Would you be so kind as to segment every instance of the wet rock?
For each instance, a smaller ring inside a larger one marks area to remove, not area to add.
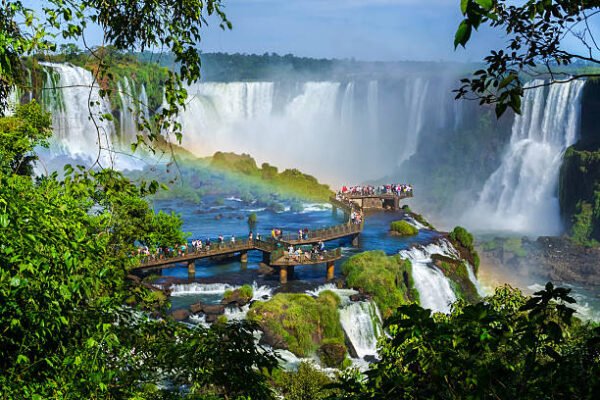
[[[362,301],[370,301],[372,297],[370,294],[364,293],[357,293],[359,294],[354,294],[349,297],[351,301],[357,302]]]
[[[203,313],[207,315],[220,315],[224,314],[225,306],[220,304],[213,305],[200,303],[195,303],[190,306],[190,312],[193,314],[198,314]]]
[[[176,310],[171,313],[171,317],[177,321],[183,321],[187,319],[189,317],[190,313],[188,310],[184,309],[178,309],[180,310]]]
[[[261,274],[270,274],[274,272],[274,268],[265,263],[261,262],[259,265],[259,270],[257,271]]]
[[[373,355],[367,355],[363,358],[366,362],[370,363],[374,363],[378,361],[377,357],[376,357]]]
[[[201,304],[203,303],[195,303],[190,306],[190,312],[193,314],[198,314],[202,312],[203,305]]]
[[[206,323],[212,324],[212,323],[216,322],[219,317],[219,315],[217,314],[206,314],[205,319]]]
[[[328,367],[335,368],[341,367],[344,360],[346,356],[347,350],[345,345],[340,343],[326,343],[321,346],[318,351],[319,357],[324,364]]]
[[[207,316],[208,318],[208,315],[220,315],[224,314],[225,306],[220,304],[212,305],[203,304],[202,310]]]
[[[232,306],[242,307],[250,302],[251,298],[246,297],[242,296],[240,291],[241,290],[237,289],[232,292],[226,298],[222,299],[221,304],[226,305]]]
[[[263,327],[263,334],[260,340],[260,343],[270,346],[274,349],[279,349],[286,350],[290,349],[288,345],[283,338],[283,337],[273,332],[269,328]]]

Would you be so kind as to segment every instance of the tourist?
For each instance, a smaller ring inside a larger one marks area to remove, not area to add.
[[[259,241],[261,240],[261,237],[259,232],[257,232],[256,235],[256,240]]]
[[[303,237],[302,231],[300,228],[298,231],[298,240],[301,241]]]
[[[291,244],[288,248],[288,256],[291,257],[293,255],[294,251],[294,246],[292,245]]]
[[[250,230],[248,238],[250,244],[251,243],[253,242],[253,232],[251,231]]]
[[[231,243],[232,245],[235,244],[235,236],[233,235],[231,235]]]
[[[303,238],[304,240],[308,240],[309,236],[308,233],[308,231],[309,233],[308,228],[304,228],[303,233]]]

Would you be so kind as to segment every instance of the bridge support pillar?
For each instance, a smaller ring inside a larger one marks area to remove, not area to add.
[[[188,275],[193,276],[195,276],[195,261],[193,260],[188,262]]]
[[[248,259],[248,253],[247,251],[243,251],[242,253],[241,251],[241,262],[243,263],[247,263]]]
[[[270,253],[263,251],[262,254],[262,262],[266,264],[269,264],[270,262]]]
[[[335,265],[334,261],[331,261],[327,263],[327,267],[326,280],[329,281],[330,281],[334,279],[335,269]]]
[[[283,266],[281,266],[280,269],[280,283],[283,284],[287,283],[288,275],[287,267]]]
[[[355,235],[354,237],[353,235],[352,242],[352,246],[354,247],[358,247],[359,243],[359,235]]]

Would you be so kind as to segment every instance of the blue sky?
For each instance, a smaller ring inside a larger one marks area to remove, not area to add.
[[[478,61],[492,48],[501,45],[503,40],[496,32],[484,31],[477,34],[466,49],[453,50],[453,34],[461,19],[460,10],[460,0],[224,0],[226,13],[233,24],[233,31],[221,31],[217,19],[209,19],[210,25],[205,31],[200,48],[205,52],[225,52],[256,53],[272,52],[322,58],[352,58],[371,61],[422,60]],[[87,34],[88,44],[100,44],[100,30],[92,27]],[[37,0],[25,0],[29,5],[41,10],[41,2]]]
[[[453,49],[453,38],[455,30],[461,20],[459,0],[229,0],[225,0],[226,12],[234,25],[232,31],[219,31],[214,23],[205,34],[202,48],[206,51],[261,53],[267,52],[288,53],[304,56],[331,58],[354,58],[362,60],[456,60],[473,61],[478,60],[489,51],[491,45],[502,44],[502,39],[496,34],[484,31],[477,35],[466,51]]]

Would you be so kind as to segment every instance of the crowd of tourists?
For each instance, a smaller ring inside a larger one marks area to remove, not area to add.
[[[306,246],[296,246],[290,245],[288,248],[288,252],[287,254],[288,258],[298,262],[302,262],[322,260],[324,259],[324,254],[326,253],[324,241],[320,241],[317,243],[312,245],[310,249],[306,249]]]
[[[343,185],[338,194],[342,196],[359,196],[382,195],[388,194],[401,195],[405,195],[412,194],[413,189],[412,185],[408,184],[386,184],[388,185],[371,186],[373,185],[355,186],[349,186]]]

